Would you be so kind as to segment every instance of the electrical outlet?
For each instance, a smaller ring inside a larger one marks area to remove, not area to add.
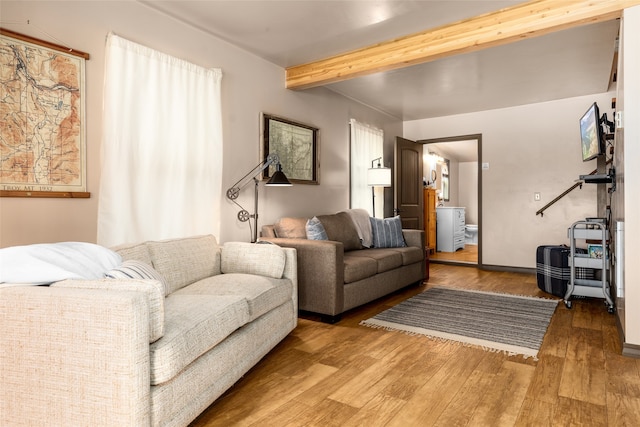
[[[536,201],[540,201],[541,199],[541,194],[539,192],[535,192],[534,195],[534,200]]]

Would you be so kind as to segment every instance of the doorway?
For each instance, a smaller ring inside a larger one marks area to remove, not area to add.
[[[481,134],[475,134],[415,141],[423,145],[425,187],[434,189],[436,194],[436,249],[430,253],[430,261],[443,263],[482,266],[482,179],[481,168],[482,138]],[[453,215],[464,217],[464,242],[460,242],[458,229],[452,231],[446,219]],[[449,244],[448,239],[453,239],[454,243]]]

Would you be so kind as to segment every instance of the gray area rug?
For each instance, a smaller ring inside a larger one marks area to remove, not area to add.
[[[365,326],[401,331],[465,343],[496,351],[503,351],[509,354],[518,354],[536,358],[539,349],[557,304],[558,300],[446,288],[433,287],[371,318],[360,322]]]

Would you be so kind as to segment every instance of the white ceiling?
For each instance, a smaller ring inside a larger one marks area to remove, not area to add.
[[[619,24],[617,20],[571,29],[511,44],[447,58],[398,70],[370,75],[327,85],[330,89],[403,120],[411,120],[486,110],[606,92],[608,88]],[[301,64],[511,6],[522,1],[353,0],[219,1],[154,0],[143,3],[214,35],[284,68]]]

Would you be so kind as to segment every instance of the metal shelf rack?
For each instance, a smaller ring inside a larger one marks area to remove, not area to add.
[[[569,229],[570,251],[569,257],[570,279],[564,299],[565,307],[572,308],[571,296],[582,296],[600,298],[604,298],[609,313],[614,313],[614,303],[611,297],[609,281],[609,256],[607,248],[609,233],[605,221],[587,221],[576,221]],[[595,257],[588,253],[584,254],[576,252],[576,240],[583,241],[598,241],[602,249],[601,258]],[[600,271],[600,280],[577,278],[576,268],[584,268],[591,269],[595,272]]]

